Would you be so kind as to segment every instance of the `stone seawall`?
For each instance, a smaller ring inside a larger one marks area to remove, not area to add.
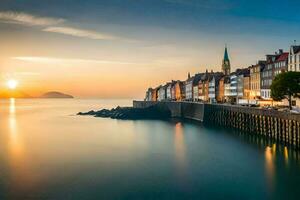
[[[204,105],[203,103],[183,102],[175,102],[170,101],[160,102],[140,101],[133,101],[133,107],[138,108],[144,108],[155,105],[166,109],[170,109],[172,117],[179,117],[196,120],[199,121],[203,121],[204,111]]]
[[[157,102],[135,101],[133,103],[133,107],[143,108],[155,105],[161,106],[171,111],[173,117],[180,117],[199,121],[209,125],[215,125],[242,130],[250,134],[261,135],[275,142],[279,142],[296,148],[300,148],[300,114],[293,114],[286,112],[282,112],[274,110],[269,110],[230,105],[210,104],[206,104],[194,102]]]

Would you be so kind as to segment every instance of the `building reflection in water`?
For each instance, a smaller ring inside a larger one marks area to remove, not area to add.
[[[288,149],[285,145],[284,150],[284,154],[283,152],[285,163],[285,165],[288,166],[289,162],[289,156]]]
[[[268,146],[265,149],[265,160],[267,184],[268,187],[270,192],[272,192],[274,187],[275,169],[275,162],[274,164],[276,157],[276,144],[273,144],[272,147]]]
[[[186,151],[186,147],[184,138],[184,134],[183,127],[181,122],[177,122],[175,126],[175,136],[174,140],[175,150],[175,155],[177,175],[183,185],[185,185],[186,182],[185,177],[187,177],[187,166]]]

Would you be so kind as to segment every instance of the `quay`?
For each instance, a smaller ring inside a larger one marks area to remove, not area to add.
[[[165,110],[169,110],[172,117],[175,117],[200,121],[206,125],[214,125],[241,130],[248,134],[252,134],[265,137],[275,142],[281,143],[286,146],[289,146],[296,149],[300,149],[300,115],[287,112],[257,108],[233,105],[215,104],[209,104],[196,102],[172,101],[133,101],[133,108],[144,108],[156,105],[157,106]]]

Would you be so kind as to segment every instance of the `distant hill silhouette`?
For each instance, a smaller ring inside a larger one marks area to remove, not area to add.
[[[59,92],[55,91],[50,91],[52,92],[48,92],[40,96],[40,98],[74,98],[73,96]]]

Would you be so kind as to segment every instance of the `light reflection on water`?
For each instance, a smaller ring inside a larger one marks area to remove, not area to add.
[[[91,196],[95,199],[203,199],[222,198],[225,194],[228,199],[265,199],[269,197],[285,197],[288,193],[290,198],[300,195],[297,188],[300,183],[300,170],[299,153],[286,147],[267,141],[262,138],[236,133],[229,130],[211,129],[190,122],[174,120],[168,121],[150,120],[126,121],[96,118],[87,116],[81,117],[74,115],[76,112],[119,105],[130,105],[131,101],[75,100],[11,100],[0,100],[0,169],[2,174],[0,184],[0,199],[21,199],[25,196],[29,199],[39,198],[52,199],[85,199]]]
[[[276,145],[274,145],[273,148],[272,148],[268,146],[266,147],[265,152],[266,166],[267,182],[269,190],[272,192],[274,188],[273,187],[274,180],[275,166],[274,161],[275,153],[274,149],[276,148]]]
[[[180,179],[184,179],[187,174],[186,175],[187,165],[186,152],[186,148],[184,138],[184,134],[182,124],[181,122],[177,122],[175,125],[175,131],[174,136],[175,134],[174,140],[175,148],[176,164],[178,175]]]
[[[33,177],[32,174],[28,174],[28,170],[30,163],[26,156],[25,150],[26,148],[23,142],[22,135],[22,131],[19,131],[18,126],[17,120],[18,114],[16,106],[16,100],[12,98],[9,100],[8,115],[8,132],[9,137],[8,148],[9,148],[8,152],[9,164],[10,168],[9,175],[10,175],[9,186],[10,195],[14,195],[15,191],[21,191],[28,190],[32,187],[32,183],[31,178]]]

